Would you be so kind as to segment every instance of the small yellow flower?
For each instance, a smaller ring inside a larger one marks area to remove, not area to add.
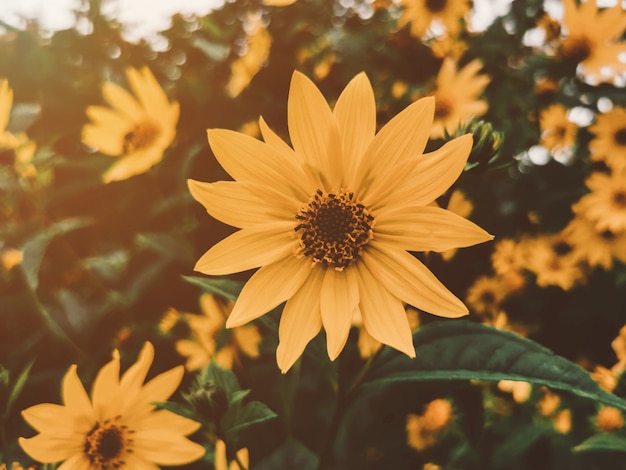
[[[596,230],[600,232],[607,230],[616,235],[626,231],[626,166],[620,171],[614,171],[609,174],[594,172],[584,182],[591,192],[582,197],[574,207],[575,211],[594,223]]]
[[[409,414],[407,417],[406,429],[407,433],[407,444],[418,451],[422,451],[435,445],[440,434],[449,427],[452,422],[454,417],[452,404],[448,400],[442,399],[435,399],[427,404],[425,410],[421,415]]]
[[[500,380],[497,385],[498,389],[504,392],[511,393],[513,398],[516,403],[523,403],[527,401],[530,397],[532,390],[532,385],[528,382],[522,381],[504,380]]]
[[[40,433],[31,438],[20,438],[19,443],[26,453],[39,462],[50,463],[64,461],[59,470],[83,469],[90,470],[118,469],[122,470],[153,469],[158,465],[182,465],[199,459],[205,452],[204,447],[189,440],[185,437],[198,429],[201,424],[165,410],[155,410],[153,403],[167,400],[178,387],[183,375],[183,367],[179,366],[156,376],[147,383],[143,384],[154,357],[154,349],[150,343],[146,343],[140,353],[138,361],[119,378],[120,360],[119,352],[115,351],[112,360],[101,369],[95,378],[90,400],[77,374],[75,365],[71,366],[63,379],[62,388],[63,405],[46,403],[33,406],[22,411],[23,418]]]
[[[564,290],[568,290],[578,283],[584,281],[584,274],[580,265],[580,258],[572,245],[560,234],[539,236],[527,241],[527,269],[536,275],[536,284],[541,287],[552,286],[558,286]]]
[[[501,303],[507,295],[507,292],[504,285],[499,277],[482,276],[475,280],[468,290],[465,300],[472,311],[481,316],[486,316],[493,318],[499,310]]]
[[[597,115],[595,121],[588,129],[594,136],[589,145],[591,152],[591,159],[597,161],[604,161],[615,170],[619,170],[626,165],[626,109],[622,107],[616,107],[605,113]]]
[[[15,249],[5,249],[0,252],[0,265],[7,271],[11,270],[22,263],[23,257],[22,251]]]
[[[618,379],[612,370],[608,369],[603,366],[596,366],[593,370],[590,375],[597,384],[604,390],[611,394],[617,385]]]
[[[250,15],[246,19],[246,30],[249,31],[247,38],[247,49],[231,64],[231,76],[226,87],[228,95],[232,97],[236,97],[246,88],[257,73],[259,72],[269,56],[271,44],[271,37],[263,23],[260,16]]]
[[[202,315],[187,313],[179,314],[190,328],[191,338],[177,341],[175,346],[178,353],[187,358],[186,367],[190,371],[204,368],[213,358],[222,368],[231,369],[235,363],[240,364],[242,355],[253,358],[259,357],[259,345],[262,339],[256,325],[247,325],[234,328],[229,333],[229,340],[217,350],[217,339],[225,324],[227,318],[233,308],[234,302],[226,301],[211,294],[203,294],[200,298],[200,303]],[[164,318],[171,323],[171,310]]]
[[[560,104],[555,104],[542,111],[539,118],[539,122],[541,130],[541,145],[547,148],[551,153],[556,154],[560,152],[567,151],[571,152],[575,143],[578,129],[578,126],[573,122],[568,120],[568,110]]]
[[[236,460],[231,461],[229,465],[228,461],[225,442],[219,438],[215,444],[215,470],[242,470]],[[249,468],[249,453],[247,448],[240,448],[236,454],[238,459],[245,468]]]
[[[442,63],[441,68],[436,78],[434,90],[430,92],[435,98],[435,118],[430,135],[433,138],[444,137],[444,129],[451,132],[470,118],[482,116],[488,109],[487,102],[478,98],[491,80],[487,75],[478,73],[482,67],[482,63],[478,60],[473,60],[458,70],[456,61],[450,58],[445,58]]]
[[[245,285],[227,322],[227,327],[236,327],[255,319],[286,301],[280,322],[277,358],[280,369],[285,373],[301,355],[308,342],[325,327],[328,357],[334,360],[345,346],[355,313],[359,310],[365,328],[374,338],[414,358],[415,352],[404,306],[405,302],[425,311],[447,317],[467,315],[467,308],[434,277],[433,273],[407,251],[442,251],[492,240],[492,236],[474,224],[446,210],[430,206],[462,173],[472,145],[472,135],[458,137],[432,153],[423,153],[430,132],[435,104],[432,98],[424,98],[409,106],[376,134],[376,110],[373,90],[364,72],[354,77],[331,110],[318,88],[301,73],[294,72],[288,102],[288,124],[292,149],[260,120],[264,142],[228,130],[210,129],[207,137],[217,159],[235,181],[214,183],[188,182],[192,194],[215,218],[241,229],[211,248],[196,264],[195,270],[217,276],[261,267]]]
[[[619,1],[613,7],[598,11],[596,0],[581,1],[579,5],[575,0],[564,0],[563,36],[558,54],[563,58],[580,64],[584,75],[596,81],[607,81],[611,79],[618,73],[626,71],[626,64],[619,57],[626,52],[626,44],[618,42],[626,27],[626,13],[622,8]],[[610,74],[603,73],[608,68],[612,70]]]
[[[457,36],[461,30],[462,20],[469,11],[471,2],[467,0],[401,0],[401,4],[404,8],[401,16],[398,21],[400,28],[410,23],[410,30],[412,35],[417,38],[422,38],[434,21],[443,25],[450,36]]]
[[[605,433],[610,433],[618,431],[624,427],[624,418],[621,411],[619,409],[609,406],[601,406],[595,418],[595,423],[598,430]]]
[[[126,76],[135,97],[119,85],[109,82],[105,83],[102,88],[104,98],[113,109],[101,106],[89,106],[86,112],[91,121],[82,128],[82,139],[84,143],[111,157],[117,157],[117,161],[103,174],[104,183],[127,179],[138,174],[144,173],[162,159],[164,152],[171,144],[175,136],[179,113],[179,106],[177,102],[170,103],[160,85],[146,66],[139,70],[132,68],[126,69]]]

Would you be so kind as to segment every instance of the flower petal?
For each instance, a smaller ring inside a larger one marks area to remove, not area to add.
[[[161,429],[138,429],[133,436],[134,440],[133,447],[133,452],[136,457],[161,465],[183,465],[197,460],[205,454],[205,448],[201,445],[181,436],[177,433]]]
[[[308,279],[302,286],[287,302],[282,313],[278,329],[279,341],[277,352],[277,363],[282,373],[286,373],[302,354],[306,346],[319,332],[322,326],[320,307],[320,297],[325,269],[314,267]]]
[[[95,421],[93,409],[89,398],[77,374],[77,366],[72,364],[63,378],[62,387],[62,396],[64,404],[71,410],[75,416],[82,417],[93,422]]]
[[[91,470],[91,465],[85,454],[81,452],[81,453],[74,455],[61,464],[56,470]]]
[[[145,342],[139,354],[138,360],[132,365],[128,369],[122,376],[120,382],[121,396],[125,397],[128,400],[132,400],[139,393],[154,359],[154,346],[149,342]]]
[[[396,167],[399,162],[420,156],[423,152],[430,134],[434,115],[434,97],[425,97],[411,104],[386,124],[376,135],[368,147],[363,158],[363,162],[359,169],[359,175],[356,179],[360,187],[364,185],[365,189],[360,195],[362,199],[378,200],[379,198],[376,194],[394,182],[388,180],[394,177],[396,172],[389,170]]]
[[[176,414],[166,410],[157,410],[142,418],[140,422],[135,424],[138,429],[161,429],[181,435],[188,435],[199,429],[200,423]]]
[[[375,99],[372,87],[365,73],[361,72],[351,80],[339,97],[333,111],[336,118],[342,142],[344,162],[343,168],[346,187],[356,187],[353,178],[360,166],[367,147],[375,136],[376,126],[376,114]]]
[[[94,421],[78,419],[64,406],[50,403],[44,403],[29,407],[21,412],[23,418],[28,424],[38,431],[44,433],[51,432],[51,430],[66,437],[71,437],[74,433],[79,440],[93,425]]]
[[[52,434],[39,434],[31,438],[26,438],[20,437],[18,441],[23,450],[33,459],[43,463],[53,463],[65,460],[76,454],[82,454],[84,445],[84,440],[74,439]]]
[[[140,122],[144,120],[146,115],[145,111],[137,100],[126,90],[122,87],[112,82],[107,82],[102,85],[102,91],[104,98],[113,108],[133,122]]]
[[[472,222],[449,211],[441,208],[429,206],[402,208],[392,212],[386,212],[376,217],[376,240],[386,243],[408,251],[430,251],[441,252],[449,249],[470,246],[487,241],[492,240],[494,237]]]
[[[103,182],[106,184],[116,181],[125,180],[137,175],[142,174],[161,161],[164,153],[164,148],[157,146],[152,146],[127,155],[119,159],[106,170],[102,177]]]
[[[401,300],[389,292],[368,269],[363,262],[357,265],[360,296],[360,310],[364,327],[367,332],[373,338],[381,343],[386,344],[404,353],[410,357],[415,357],[415,348],[413,344],[411,329],[407,317],[406,311]]]
[[[205,207],[211,216],[229,225],[239,228],[249,227],[254,225],[272,222],[278,219],[293,219],[299,208],[297,203],[293,202],[293,209],[285,209],[279,206],[269,204],[240,183],[228,181],[221,181],[213,183],[205,183],[189,179],[187,184],[193,197]]]
[[[255,273],[244,286],[234,307],[226,323],[227,328],[239,326],[254,320],[292,297],[305,282],[312,271],[310,258],[289,256],[280,261],[264,266]]]
[[[299,242],[292,237],[295,222],[288,221],[284,222],[276,222],[244,228],[232,234],[215,245],[201,257],[195,265],[194,270],[210,275],[222,275],[244,271],[273,263],[292,254]]]
[[[444,317],[454,318],[467,315],[468,311],[464,304],[445,287],[421,262],[405,251],[388,248],[372,240],[368,245],[368,249],[362,255],[362,259],[370,272],[375,273],[377,278],[390,293],[407,303],[427,312]]]
[[[116,349],[113,354],[113,359],[100,369],[94,381],[92,389],[92,399],[94,412],[97,420],[103,420],[112,416],[110,408],[111,401],[118,397],[119,389],[119,382],[120,364],[119,353]]]
[[[354,315],[359,303],[359,293],[356,272],[352,266],[340,271],[332,269],[327,269],[323,280],[320,300],[321,316],[327,338],[327,349],[330,359],[334,360],[342,350],[347,340]]]
[[[411,170],[405,174],[398,173],[398,181],[394,184],[380,190],[370,209],[382,211],[392,210],[398,207],[427,205],[443,194],[458,178],[462,172],[469,156],[473,141],[471,134],[466,134],[448,142],[439,149],[416,158]]]
[[[322,94],[312,81],[300,72],[295,71],[292,76],[288,100],[288,125],[290,137],[295,151],[304,157],[305,161],[322,174],[328,182],[327,190],[340,190],[342,172],[341,163],[343,158],[340,138],[336,122],[331,110]]]

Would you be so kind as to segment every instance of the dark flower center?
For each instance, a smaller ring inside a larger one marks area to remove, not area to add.
[[[132,452],[129,447],[132,443],[130,436],[133,431],[129,430],[126,425],[121,424],[121,418],[120,416],[97,423],[87,434],[84,446],[84,453],[93,468],[97,470],[110,470],[122,467],[125,463],[124,459],[127,453]]]
[[[616,239],[616,236],[612,231],[608,230],[603,230],[599,235],[602,239],[608,242],[610,242]]]
[[[133,128],[126,133],[123,138],[123,151],[125,155],[148,147],[152,145],[160,134],[160,128],[153,122],[148,120],[146,121],[135,124]]]
[[[439,98],[441,97],[436,97],[435,104],[435,114],[434,116],[435,120],[440,119],[444,119],[450,115],[452,111],[452,106],[450,102],[445,99]]]
[[[490,307],[494,306],[496,302],[496,296],[494,292],[489,290],[487,290],[482,293],[481,292],[480,299],[481,301],[485,306]]]
[[[328,193],[318,190],[312,200],[301,209],[295,217],[299,222],[294,230],[300,237],[300,247],[298,252],[312,258],[315,263],[322,263],[337,270],[342,270],[358,258],[363,248],[373,237],[374,218],[363,204],[355,199],[353,192],[341,191],[334,193]]]
[[[592,51],[592,45],[589,39],[584,36],[571,36],[565,39],[561,47],[561,53],[564,59],[577,63],[582,62],[590,56]]]
[[[626,146],[626,128],[621,128],[614,133],[614,140],[618,145],[622,146]]]
[[[554,253],[558,255],[559,256],[564,256],[571,252],[572,250],[572,246],[564,241],[561,241],[556,243],[552,246]]]
[[[615,205],[620,207],[622,209],[626,208],[626,191],[622,190],[623,191],[616,191],[613,195],[613,201]]]
[[[447,0],[425,0],[425,5],[426,9],[432,13],[439,13],[446,9],[447,4]]]

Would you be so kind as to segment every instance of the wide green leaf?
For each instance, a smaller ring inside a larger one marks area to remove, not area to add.
[[[612,434],[597,434],[586,440],[572,449],[576,452],[607,451],[621,452],[626,453],[626,437]]]
[[[372,366],[365,382],[368,386],[401,382],[445,380],[475,380],[490,381],[511,380],[524,381],[567,392],[626,410],[626,401],[601,389],[584,369],[535,342],[506,331],[464,320],[443,320],[422,327],[413,335],[417,358],[411,359],[392,350],[386,350]]]

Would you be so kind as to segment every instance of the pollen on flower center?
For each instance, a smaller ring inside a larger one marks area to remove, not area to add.
[[[154,143],[160,133],[160,128],[152,121],[147,120],[136,124],[123,137],[123,152],[126,154],[148,147]]]
[[[435,106],[435,119],[444,119],[449,116],[452,110],[452,104],[444,98],[436,97]]]
[[[120,416],[97,423],[87,434],[84,446],[84,453],[94,469],[99,470],[107,470],[121,468],[125,463],[124,459],[128,453],[132,450],[128,448],[132,442],[131,436],[132,432],[126,425],[121,424]]]
[[[355,198],[352,192],[342,190],[336,193],[326,193],[318,189],[315,195],[310,202],[301,209],[295,216],[299,223],[294,229],[300,238],[300,246],[297,253],[313,258],[314,263],[322,263],[337,270],[342,270],[358,258],[363,248],[373,237],[374,218],[363,204]]]
[[[438,13],[446,9],[447,4],[447,0],[426,0],[425,5],[428,11],[432,13]]]

